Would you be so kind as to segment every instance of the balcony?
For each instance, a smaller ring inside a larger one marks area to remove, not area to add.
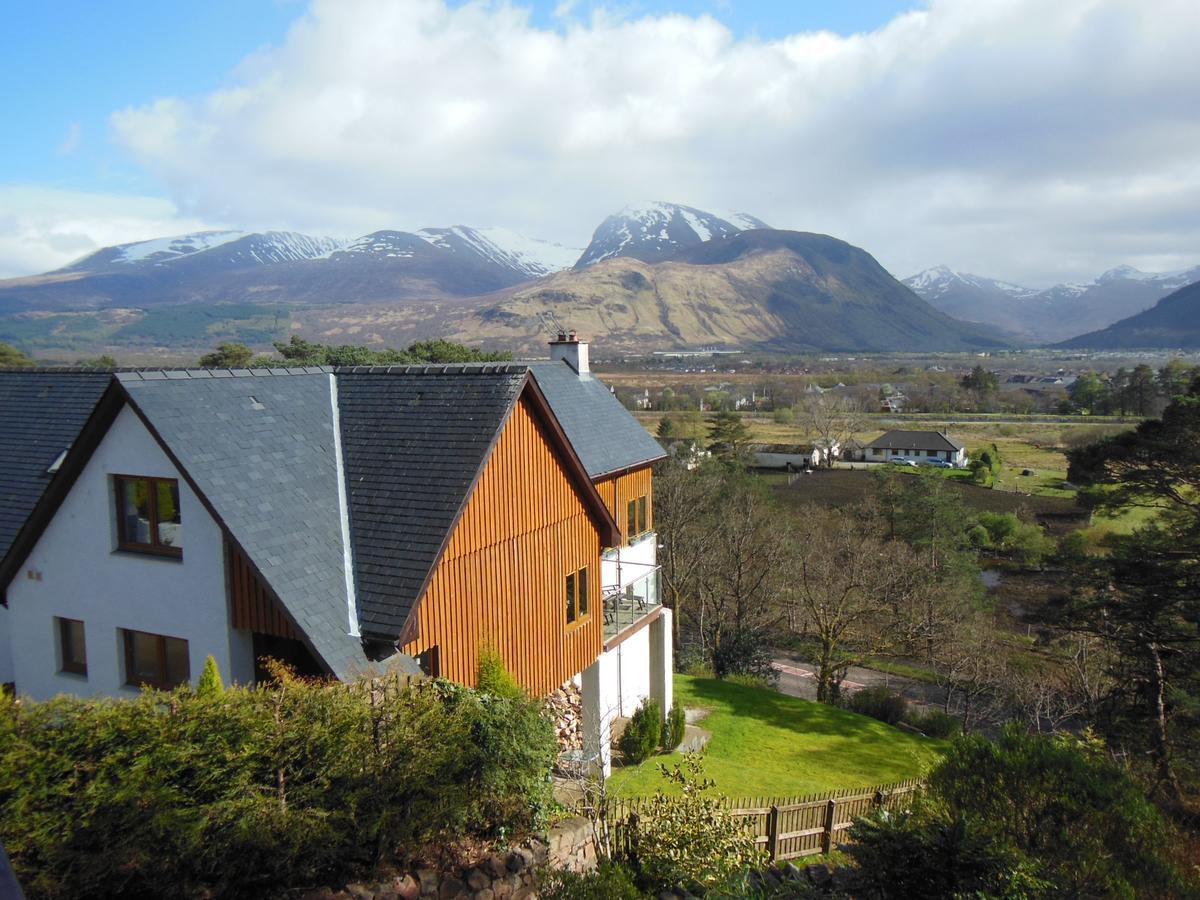
[[[659,578],[659,571],[656,566],[652,571],[621,589],[615,586],[605,589],[603,599],[603,612],[604,622],[603,635],[606,642],[613,638],[660,607],[661,601]]]

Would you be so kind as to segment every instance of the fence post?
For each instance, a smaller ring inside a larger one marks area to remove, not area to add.
[[[833,799],[829,799],[827,805],[824,826],[824,832],[822,836],[822,854],[828,854],[832,851],[834,827],[836,815],[837,802]]]
[[[767,823],[768,848],[770,860],[774,862],[778,860],[779,811],[778,806],[774,805],[770,807]]]

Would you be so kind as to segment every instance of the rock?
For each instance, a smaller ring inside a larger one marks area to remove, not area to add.
[[[440,900],[454,900],[460,896],[468,894],[467,886],[459,879],[453,876],[447,876],[442,879],[438,894]]]
[[[485,863],[486,869],[493,878],[500,878],[506,875],[508,870],[506,866],[504,857],[499,854],[492,854]]]
[[[508,898],[515,894],[522,886],[522,880],[518,875],[507,873],[502,877],[495,880],[492,885],[492,888],[498,898]]]
[[[393,889],[400,900],[415,900],[421,895],[421,886],[411,874],[405,874],[404,876],[397,878],[393,884]]]
[[[801,881],[803,878],[803,873],[794,863],[788,862],[782,867],[781,874],[786,880],[795,881]]]
[[[473,900],[494,900],[495,894],[491,888],[485,888],[475,892]]]
[[[364,884],[360,883],[351,883],[346,886],[346,892],[355,900],[374,900],[375,892]]]
[[[828,866],[824,864],[814,864],[806,867],[805,872],[809,881],[813,886],[821,888],[828,886],[832,879],[832,875]]]
[[[506,866],[510,872],[518,873],[523,871],[531,866],[533,862],[533,855],[528,849],[522,848],[517,848],[509,853],[506,859]]]
[[[472,890],[477,892],[482,890],[491,886],[491,878],[479,868],[474,868],[468,874],[466,880],[468,885]]]
[[[537,900],[537,892],[531,887],[527,886],[523,886],[512,895],[513,900]]]
[[[420,894],[423,896],[437,894],[439,881],[437,871],[426,868],[418,870],[417,877],[419,880]]]

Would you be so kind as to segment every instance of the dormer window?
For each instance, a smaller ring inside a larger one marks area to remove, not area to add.
[[[116,492],[118,547],[123,550],[177,557],[182,556],[181,529],[178,482],[174,479],[122,476],[116,476],[114,480]]]

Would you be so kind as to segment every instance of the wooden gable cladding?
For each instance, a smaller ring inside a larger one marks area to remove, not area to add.
[[[300,637],[272,592],[259,578],[246,557],[236,545],[226,539],[225,551],[231,611],[231,619],[233,627],[271,636],[296,640]]]
[[[602,647],[602,612],[599,565],[600,539],[598,528],[546,434],[528,397],[524,395],[513,408],[419,603],[420,636],[402,647],[404,652],[415,656],[435,648],[441,676],[469,685],[475,684],[480,646],[488,642],[496,647],[515,678],[535,695],[546,694],[595,661]],[[566,621],[565,576],[586,567],[588,571],[589,613],[570,625]]]
[[[622,543],[628,543],[627,524],[627,501],[643,496],[647,497],[647,522],[649,530],[653,530],[652,468],[647,466],[612,477],[608,477],[598,480],[595,485],[607,508],[612,514],[620,528]]]

